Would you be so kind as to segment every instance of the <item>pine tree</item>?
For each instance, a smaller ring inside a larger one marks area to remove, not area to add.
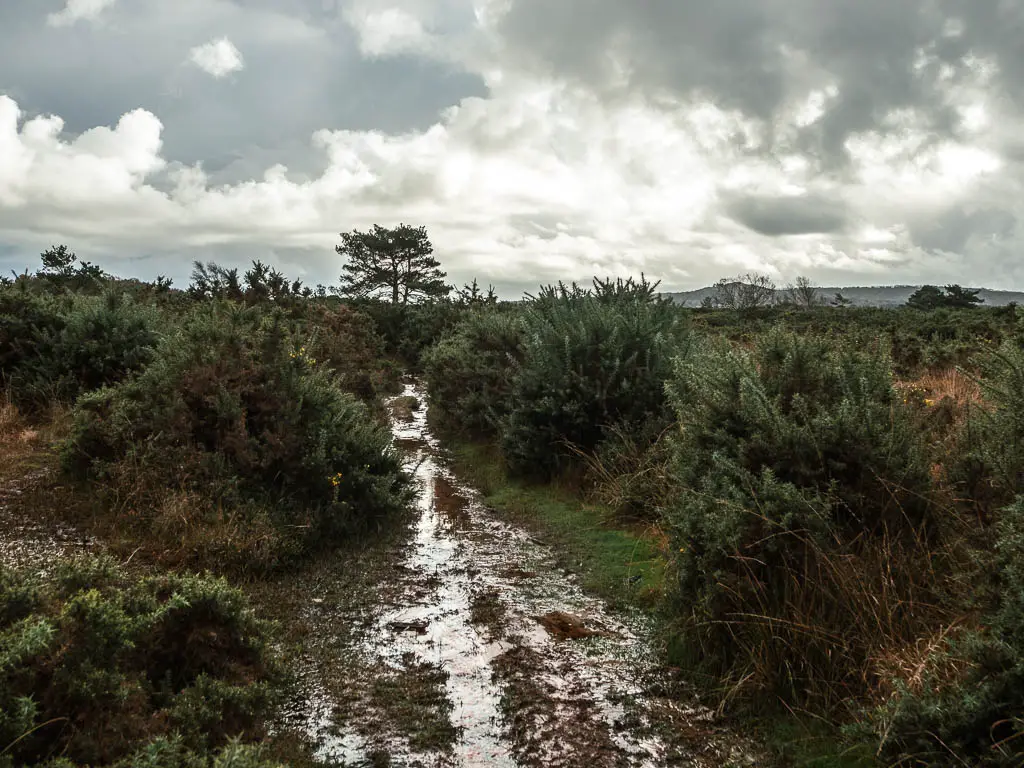
[[[489,285],[486,294],[480,287],[476,278],[471,284],[464,284],[464,287],[456,292],[459,302],[468,306],[489,305],[497,303],[497,295],[493,286]]]
[[[375,224],[372,231],[341,233],[342,244],[335,247],[337,253],[347,259],[341,277],[341,293],[352,298],[389,298],[392,305],[406,305],[419,299],[444,298],[452,289],[443,281],[447,274],[440,269],[440,263],[432,256],[433,250],[425,228],[401,224],[392,230]]]
[[[956,284],[945,286],[945,306],[953,308],[973,308],[985,301],[978,296],[979,289],[966,289]]]
[[[66,245],[62,245],[53,246],[49,249],[41,254],[41,260],[43,265],[42,274],[62,276],[67,277],[74,273],[73,265],[77,258],[76,254],[69,249]]]

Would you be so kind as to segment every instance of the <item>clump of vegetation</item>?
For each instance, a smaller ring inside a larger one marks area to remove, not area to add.
[[[971,409],[950,473],[965,504],[979,521],[994,523],[978,537],[974,577],[974,613],[981,617],[948,633],[928,649],[913,680],[900,680],[883,705],[869,714],[866,722],[850,730],[878,737],[883,752],[894,759],[913,759],[927,763],[941,763],[955,756],[972,759],[972,764],[996,766],[1019,765],[1024,756],[1024,485],[1021,472],[1024,459],[1024,424],[1018,406],[1024,396],[1024,350],[1010,341],[978,360],[984,404]]]
[[[281,313],[214,304],[200,306],[160,346],[156,359],[142,374],[115,387],[104,388],[81,398],[75,409],[72,434],[63,450],[64,467],[78,478],[99,481],[128,516],[170,541],[186,541],[194,556],[258,567],[321,543],[333,541],[405,507],[411,487],[386,430],[356,398],[342,391],[330,370],[310,358],[303,339],[292,334]]]
[[[973,408],[961,452],[952,469],[955,479],[960,482],[961,495],[970,499],[981,515],[988,516],[992,510],[1011,502],[1015,496],[1024,492],[1024,415],[1020,407],[1024,393],[1024,350],[1018,342],[1008,341],[978,358],[976,362],[985,406]]]
[[[613,426],[652,438],[664,427],[667,414],[664,385],[671,368],[671,358],[684,332],[680,318],[670,301],[655,294],[657,283],[626,281],[595,281],[593,290],[572,286],[547,287],[524,306],[522,313],[522,359],[515,368],[507,411],[501,426],[501,445],[507,462],[514,473],[544,478],[557,475],[580,465],[577,451],[594,452]]]
[[[278,664],[269,647],[269,627],[254,616],[241,593],[220,580],[203,577],[166,575],[134,579],[119,571],[111,561],[100,559],[61,564],[53,581],[43,582],[18,572],[0,568],[0,743],[4,744],[0,765],[47,765],[68,768],[79,765],[269,765],[258,750],[242,744],[264,737],[264,722],[276,700],[280,676]]]
[[[400,391],[400,367],[386,356],[383,338],[379,335],[372,317],[347,305],[328,306],[320,302],[307,305],[302,316],[309,340],[309,351],[313,359],[321,362],[333,370],[341,387],[369,404],[375,403],[382,394],[394,394]]]
[[[456,328],[428,351],[424,357],[424,376],[436,419],[448,427],[454,428],[470,436],[492,438],[497,436],[510,408],[514,373],[523,356],[523,327],[515,313],[489,307],[469,313]]]
[[[13,397],[19,405],[36,411],[53,401],[70,402],[84,392],[118,382],[143,368],[152,360],[157,342],[158,313],[151,307],[137,303],[127,295],[113,290],[97,296],[79,295],[53,296],[16,287],[0,288],[0,364]]]
[[[937,605],[934,580],[920,575],[936,567],[931,558],[940,536],[939,513],[926,444],[894,386],[885,350],[856,350],[773,331],[751,353],[705,342],[679,360],[668,390],[679,421],[672,464],[679,491],[677,501],[666,512],[675,564],[676,651],[735,698],[758,700],[781,698],[792,703],[830,707],[864,691],[875,654],[887,643],[912,642],[935,617],[927,606]]]
[[[978,296],[979,290],[965,289],[958,285],[948,285],[944,289],[931,285],[925,285],[914,292],[907,300],[907,306],[917,309],[926,310],[933,310],[941,308],[966,309],[974,308],[985,301]]]
[[[847,728],[850,733],[878,741],[880,754],[894,761],[912,761],[926,765],[945,765],[960,759],[970,765],[1007,767],[1020,765],[1024,755],[1024,579],[1020,568],[1024,558],[1024,504],[1019,501],[1002,511],[993,566],[997,591],[988,614],[978,626],[951,627],[930,640],[909,675],[905,672],[895,678],[891,692],[882,705],[865,714],[865,719]]]
[[[384,352],[387,357],[399,361],[405,370],[411,373],[420,373],[423,368],[423,355],[454,329],[465,314],[467,307],[445,300],[431,300],[419,304],[397,305],[383,302],[359,300],[351,303],[357,310],[370,316],[373,320],[377,331],[384,341]]]

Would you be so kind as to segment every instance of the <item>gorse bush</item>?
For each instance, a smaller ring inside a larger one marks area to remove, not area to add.
[[[178,519],[218,540],[206,542],[222,559],[246,541],[238,560],[271,561],[288,550],[334,540],[405,506],[411,486],[386,430],[355,397],[341,391],[332,373],[310,358],[303,341],[291,334],[281,314],[231,306],[209,305],[198,307],[177,331],[165,339],[154,362],[138,377],[84,396],[75,407],[73,432],[63,451],[64,466],[76,476],[100,481],[115,490],[125,512],[154,509],[149,522],[157,523],[162,516]],[[189,514],[181,511],[193,501],[203,508],[191,512],[200,519],[188,524]],[[222,526],[220,539],[212,533]]]
[[[40,356],[40,346],[42,339],[56,336],[64,326],[63,314],[55,298],[8,286],[0,288],[0,370],[8,379],[26,363]]]
[[[72,296],[54,297],[11,288],[0,291],[0,359],[11,390],[19,405],[38,408],[53,400],[69,402],[84,392],[115,383],[140,370],[152,360],[157,341],[158,313],[150,307],[138,304],[127,295],[111,291],[98,296]]]
[[[384,348],[387,355],[400,361],[410,371],[419,372],[421,368],[421,355],[456,326],[466,311],[465,307],[447,300],[432,300],[421,303],[405,305],[363,300],[353,302],[352,306],[359,311],[367,313],[373,318],[376,329],[384,341]]]
[[[900,377],[915,377],[930,369],[969,364],[971,358],[993,344],[998,344],[1015,335],[1017,326],[1016,315],[1003,308],[942,309],[927,313],[905,308],[882,308],[866,307],[848,308],[818,307],[800,310],[781,307],[766,307],[746,311],[682,309],[683,314],[691,318],[695,327],[708,330],[711,335],[724,337],[732,341],[750,342],[772,329],[785,329],[801,335],[827,336],[836,340],[868,344],[880,338],[889,345],[894,372]]]
[[[342,388],[357,395],[365,402],[374,402],[382,393],[397,393],[401,389],[399,384],[400,372],[396,365],[386,359],[383,340],[377,332],[372,318],[367,314],[344,305],[332,307],[317,303],[306,303],[302,317],[309,340],[309,351],[313,358],[330,367],[335,373]]]
[[[913,571],[928,561],[929,544],[936,536],[936,510],[927,449],[909,410],[893,387],[889,359],[883,350],[859,351],[781,332],[771,332],[749,353],[706,341],[679,358],[668,391],[679,422],[672,465],[679,494],[665,515],[674,536],[676,652],[731,690],[731,696],[771,694],[799,704],[833,705],[861,690],[877,643],[914,635],[928,611],[914,604],[931,596]],[[870,623],[864,635],[851,634],[850,628]],[[890,600],[879,604],[872,596],[888,592]],[[891,562],[902,562],[900,572],[891,572]]]
[[[900,686],[859,731],[869,730],[880,740],[885,754],[894,760],[907,759],[940,764],[954,754],[976,765],[1018,766],[1024,758],[1024,502],[1022,472],[1024,465],[1024,425],[1019,404],[1024,400],[1024,353],[1017,342],[1007,342],[976,360],[984,403],[971,409],[950,474],[963,503],[983,521],[993,521],[991,549],[986,536],[979,541],[979,572],[972,580],[975,586],[973,604],[982,617],[934,649],[922,665],[923,679],[918,686]]]
[[[1024,498],[1019,498],[1003,511],[996,527],[997,537],[993,563],[996,587],[991,607],[979,626],[958,628],[931,649],[930,653],[920,662],[914,686],[901,681],[883,704],[868,714],[865,720],[848,729],[857,736],[869,735],[879,740],[879,752],[891,761],[910,764],[943,765],[951,763],[1010,768],[1024,762],[1024,566]]]
[[[1024,493],[1024,410],[1020,407],[1024,397],[1024,350],[1017,341],[1008,341],[976,359],[985,405],[971,409],[960,457],[953,467],[954,479],[960,482],[962,495],[973,500],[985,515],[990,514],[993,509],[1010,502],[1016,494]]]
[[[123,764],[128,765],[207,765],[212,751],[227,746],[230,753],[256,760],[259,755],[231,740],[261,738],[264,723],[275,702],[280,673],[268,645],[268,627],[255,618],[241,593],[219,580],[190,576],[157,576],[131,580],[105,559],[60,564],[53,582],[42,582],[16,572],[0,568],[0,742],[5,745],[0,765],[35,765],[59,758],[53,765]],[[147,757],[175,753],[183,762],[147,762]]]
[[[507,412],[501,427],[503,453],[512,471],[522,474],[549,476],[579,465],[577,451],[593,452],[612,426],[642,432],[664,426],[666,415],[664,383],[670,373],[672,356],[684,333],[680,318],[671,301],[655,294],[656,284],[630,281],[594,281],[593,290],[561,285],[544,289],[521,309],[522,357],[514,371]]]
[[[512,376],[523,356],[523,327],[514,311],[488,306],[471,311],[454,331],[425,353],[423,358],[424,376],[435,414],[446,425],[478,437],[496,437],[511,405]]]

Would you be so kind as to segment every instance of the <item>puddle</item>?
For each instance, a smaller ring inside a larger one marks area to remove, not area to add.
[[[317,742],[320,758],[344,761],[344,765],[503,766],[573,766],[754,765],[746,745],[717,727],[708,710],[651,694],[660,674],[648,627],[641,617],[615,614],[558,568],[550,549],[484,506],[478,493],[459,482],[447,466],[444,451],[427,427],[423,391],[409,384],[391,409],[395,444],[402,449],[421,489],[408,537],[391,553],[392,561],[366,590],[373,604],[333,604],[327,586],[302,617],[322,645],[347,654],[352,682],[333,692],[311,678],[293,716]],[[351,630],[344,639],[332,640],[328,616]],[[334,599],[344,601],[354,588],[346,583]],[[416,736],[405,732],[415,719]]]
[[[95,539],[72,527],[50,520],[40,521],[12,509],[11,501],[24,493],[34,484],[46,476],[45,470],[38,470],[0,488],[0,565],[24,570],[42,576],[48,576],[57,562],[61,559],[94,551],[99,544]]]

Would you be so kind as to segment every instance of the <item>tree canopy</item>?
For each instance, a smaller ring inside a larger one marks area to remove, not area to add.
[[[907,301],[907,306],[924,310],[932,310],[942,308],[969,308],[974,307],[984,302],[978,295],[978,289],[966,289],[958,285],[948,285],[943,289],[933,285],[924,285],[912,294]]]
[[[432,256],[433,248],[428,238],[425,228],[399,224],[395,229],[374,225],[372,231],[341,233],[342,243],[336,247],[336,252],[347,260],[342,269],[340,293],[351,298],[384,298],[396,305],[404,305],[424,299],[443,298],[449,294],[451,287],[445,283],[446,273],[440,270],[440,263]]]

